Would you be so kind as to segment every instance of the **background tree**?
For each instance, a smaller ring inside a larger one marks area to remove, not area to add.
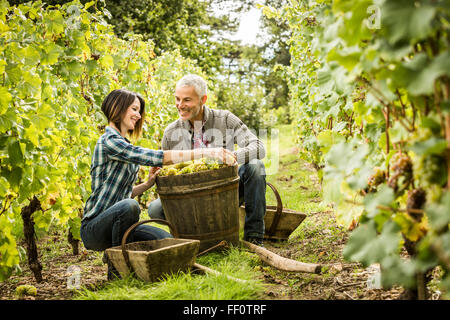
[[[289,97],[289,89],[284,67],[290,66],[291,57],[290,52],[289,40],[291,36],[291,30],[286,20],[273,18],[262,14],[261,18],[263,30],[268,36],[264,37],[264,42],[260,49],[262,60],[262,65],[266,66],[263,79],[266,95],[270,95],[270,99],[269,104],[271,108],[277,109],[281,107],[287,108]],[[287,0],[266,0],[264,4],[278,10],[287,4]]]
[[[244,122],[253,124],[255,129],[264,126],[270,126],[274,124],[273,118],[280,122],[290,122],[291,118],[289,114],[289,90],[286,73],[286,67],[290,66],[291,59],[289,41],[291,34],[290,28],[285,20],[261,15],[261,29],[256,44],[243,44],[238,41],[233,43],[233,47],[224,58],[223,77],[216,80],[228,82],[219,86],[219,95],[222,99],[217,100],[218,107],[229,109],[241,117]],[[245,87],[257,88],[258,94],[251,90],[246,91],[252,103],[247,107],[254,112],[243,112],[244,104],[237,102],[239,95],[232,101],[228,99]],[[284,0],[268,0],[259,2],[278,10],[288,3]],[[241,5],[237,11],[242,14],[251,8],[257,6],[254,1],[240,1]],[[232,90],[232,93],[225,93],[224,90]]]
[[[222,57],[227,56],[229,52],[233,50],[233,43],[221,35],[237,31],[239,16],[224,15],[219,17],[214,15],[213,4],[217,6],[228,1],[222,0],[186,0],[182,1],[174,0],[137,0],[130,2],[118,0],[98,0],[90,10],[102,10],[106,16],[106,21],[114,27],[114,32],[118,37],[126,39],[130,33],[142,35],[143,40],[151,40],[155,43],[154,50],[157,55],[178,49],[183,57],[193,59],[207,74],[215,74],[221,72],[222,66]],[[48,6],[61,5],[71,1],[65,0],[46,0]],[[28,2],[26,0],[10,0],[9,4],[14,5]],[[232,10],[243,10],[246,4],[233,6]],[[84,4],[92,1],[86,0],[79,0]]]
[[[270,118],[281,116],[285,121],[291,120],[288,111],[288,89],[284,67],[289,65],[290,59],[288,40],[291,34],[286,22],[275,18],[261,17],[263,29],[263,41],[261,45],[244,45],[238,40],[232,40],[230,36],[238,30],[241,15],[256,6],[255,1],[219,0],[186,1],[168,0],[138,0],[131,2],[116,0],[99,0],[94,2],[90,10],[100,10],[104,12],[106,21],[114,27],[114,32],[118,37],[126,40],[134,34],[141,35],[143,40],[153,40],[156,56],[177,49],[184,58],[189,58],[203,70],[213,85],[212,91],[218,95],[217,107],[230,110],[235,113],[246,123],[251,123],[255,129],[267,124],[260,115]],[[235,96],[238,92],[244,94],[248,93],[251,102],[248,108],[255,112],[244,111],[248,102],[239,101],[239,95]],[[286,1],[265,0],[261,3],[278,8],[282,7]],[[47,5],[54,6],[68,2],[68,0],[46,0]],[[13,0],[9,3],[13,5],[27,2],[23,0]],[[79,0],[83,4],[93,1]],[[246,92],[245,88],[257,88]]]

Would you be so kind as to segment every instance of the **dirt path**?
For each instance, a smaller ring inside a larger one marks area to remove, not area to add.
[[[267,242],[264,247],[284,257],[306,262],[309,260],[301,257],[317,256],[317,263],[324,264],[325,268],[323,274],[291,273],[281,271],[268,267],[262,267],[265,281],[269,286],[263,299],[325,300],[387,300],[398,299],[403,290],[400,286],[388,290],[376,288],[379,267],[375,265],[368,268],[362,268],[359,264],[346,262],[342,256],[342,250],[348,237],[347,232],[336,227],[332,213],[320,212],[307,218],[314,224],[320,226],[325,224],[329,227],[318,230],[311,230],[310,235],[302,239],[297,238],[291,239],[286,243],[275,243]],[[374,280],[368,283],[369,278]],[[326,247],[320,246],[322,242]],[[333,238],[331,242],[329,237]]]
[[[22,266],[24,272],[19,275],[12,275],[9,279],[4,282],[0,282],[0,300],[7,300],[22,299],[27,300],[70,300],[73,295],[73,290],[69,289],[76,287],[80,282],[84,286],[93,288],[106,283],[106,266],[102,264],[98,253],[86,250],[82,248],[79,255],[73,256],[71,247],[63,237],[59,236],[51,236],[40,240],[38,245],[41,252],[41,257],[43,281],[37,284],[33,275],[27,266]],[[32,285],[36,287],[37,291],[36,296],[25,296],[21,298],[16,295],[16,288],[21,285]],[[53,246],[48,245],[53,241],[59,244],[55,251]],[[77,273],[80,274],[81,281],[77,282]]]

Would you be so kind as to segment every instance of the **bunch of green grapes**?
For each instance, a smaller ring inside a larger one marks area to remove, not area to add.
[[[426,193],[424,189],[420,188],[416,188],[416,189],[409,190],[407,196],[407,209],[423,209],[424,206],[426,202]],[[410,212],[409,211],[409,215],[415,219],[416,221],[420,221],[423,215],[422,213]]]
[[[201,159],[179,163],[173,165],[165,166],[160,170],[159,176],[165,176],[176,175],[189,174],[204,171],[217,169],[222,168],[226,166],[226,164],[220,164],[217,160],[213,160],[206,158],[201,158]]]
[[[380,168],[379,167],[375,167],[374,169],[374,173],[368,178],[368,185],[366,189],[365,188],[366,193],[372,193],[377,191],[378,186],[386,181],[386,172]]]
[[[391,158],[390,162],[390,166],[392,170],[392,174],[388,181],[388,185],[399,195],[403,193],[413,182],[413,165],[410,157],[406,153],[398,152]]]
[[[422,185],[427,186],[434,184],[441,186],[444,186],[447,182],[447,170],[446,161],[445,157],[441,155],[432,154],[422,157],[418,163],[417,167],[415,168],[417,177]]]

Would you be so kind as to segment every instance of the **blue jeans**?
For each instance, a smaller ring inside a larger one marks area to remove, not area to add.
[[[263,162],[259,160],[252,160],[251,162],[241,165],[238,170],[238,173],[240,177],[239,186],[239,197],[240,205],[245,202],[245,210],[246,212],[244,228],[244,239],[246,240],[250,237],[263,238],[265,229],[264,220],[266,209],[266,200],[265,196],[266,190],[266,174]],[[160,199],[158,198],[149,204],[148,211],[150,218],[165,219],[165,217]]]
[[[139,221],[140,208],[138,202],[133,199],[125,199],[118,202],[103,212],[92,218],[86,219],[82,221],[80,233],[84,246],[89,250],[102,251],[106,249],[120,245],[124,234],[130,226]],[[127,243],[141,241],[153,240],[172,237],[171,234],[157,227],[146,225],[140,225],[128,236]]]

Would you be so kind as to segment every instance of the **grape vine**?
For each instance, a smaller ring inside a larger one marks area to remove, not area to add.
[[[7,1],[0,0],[0,105],[0,229],[0,281],[6,279],[19,265],[22,242],[18,243],[17,238],[25,237],[24,241],[30,267],[37,281],[42,280],[40,264],[38,258],[34,229],[47,231],[52,224],[70,230],[70,238],[79,239],[80,217],[84,203],[90,193],[90,160],[96,141],[103,131],[106,122],[100,108],[103,99],[111,90],[122,87],[140,93],[146,101],[146,120],[143,127],[144,134],[138,145],[157,149],[165,126],[176,117],[172,91],[176,81],[186,72],[199,72],[193,63],[181,57],[178,52],[169,52],[157,57],[154,53],[152,41],[144,42],[140,36],[131,34],[124,40],[114,35],[112,27],[105,22],[104,13],[96,10],[95,1],[82,5],[78,0],[59,6],[46,6],[40,1],[10,7]]]
[[[345,258],[367,265],[380,263],[382,271],[382,283],[386,288],[398,283],[411,291],[416,298],[427,299],[427,285],[430,271],[437,269],[440,273],[442,290],[450,293],[450,100],[449,96],[450,86],[450,7],[446,1],[398,1],[344,0],[302,1],[292,0],[289,5],[278,11],[267,7],[263,8],[265,14],[287,20],[292,30],[291,45],[291,67],[286,71],[290,74],[291,110],[295,114],[300,156],[315,165],[323,179],[324,199],[333,204],[339,223],[354,228],[344,251]],[[408,252],[409,258],[403,260],[402,247]]]

